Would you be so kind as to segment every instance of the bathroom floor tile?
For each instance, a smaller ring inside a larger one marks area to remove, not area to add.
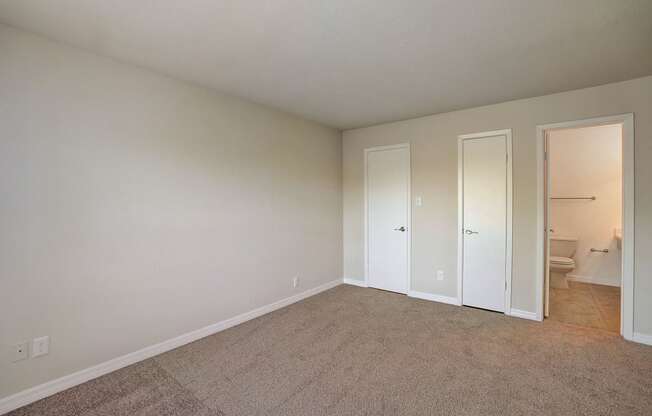
[[[620,332],[620,288],[616,287],[569,281],[569,288],[550,288],[550,315],[548,319],[564,323],[616,332]]]

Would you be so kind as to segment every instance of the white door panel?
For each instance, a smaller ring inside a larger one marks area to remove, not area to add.
[[[368,254],[368,286],[401,293],[407,293],[408,266],[409,258],[408,250],[409,232],[408,228],[409,210],[410,155],[408,147],[402,147],[382,150],[371,150],[367,152],[367,210]]]
[[[463,249],[462,304],[501,312],[505,312],[507,226],[507,140],[505,135],[463,140]]]
[[[549,262],[550,252],[550,221],[549,217],[550,209],[549,189],[550,179],[550,171],[547,158],[549,136],[547,131],[545,132],[544,147],[544,152],[545,156],[544,165],[544,186],[545,192],[544,215],[546,227],[545,233],[544,256],[544,263],[545,267],[544,274],[544,317],[549,317],[549,300],[550,278]]]

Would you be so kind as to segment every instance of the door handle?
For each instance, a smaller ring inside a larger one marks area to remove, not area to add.
[[[471,229],[465,229],[464,232],[465,234],[470,235],[474,234],[478,234],[480,232],[469,230]]]
[[[402,227],[396,228],[395,227],[394,231],[399,231],[403,232],[407,230],[406,229],[404,226],[400,226]]]

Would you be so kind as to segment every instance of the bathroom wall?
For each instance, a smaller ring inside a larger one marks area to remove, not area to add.
[[[551,132],[549,138],[549,149],[551,197],[595,196],[596,200],[550,200],[551,226],[555,235],[574,236],[579,238],[577,251],[575,256],[576,268],[567,276],[576,280],[619,286],[621,279],[621,253],[614,238],[614,229],[621,228],[622,208],[622,177],[621,160],[622,134],[620,125],[614,125],[575,129],[560,130]],[[590,252],[590,248],[608,249],[609,253]]]

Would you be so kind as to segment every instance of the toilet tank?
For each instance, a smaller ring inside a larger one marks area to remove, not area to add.
[[[577,237],[565,236],[550,236],[550,255],[554,256],[572,258],[576,252],[578,239]]]

